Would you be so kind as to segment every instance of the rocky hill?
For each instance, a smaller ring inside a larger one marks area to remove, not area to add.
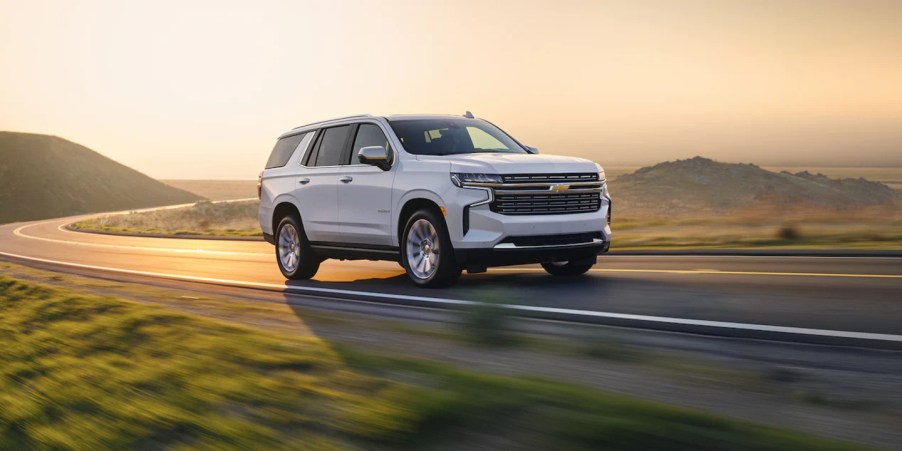
[[[740,164],[720,163],[700,156],[690,159],[661,163],[618,177],[610,186],[617,207],[624,213],[654,212],[678,215],[705,212],[731,212],[744,209],[770,209],[776,214],[794,210],[824,210],[839,211],[884,206],[890,207],[902,204],[899,193],[888,185],[859,178],[831,179],[821,174],[777,172],[767,171],[753,164]]]
[[[85,147],[58,137],[45,135],[9,132],[0,132],[0,223],[4,223],[106,211],[133,209],[192,202],[201,199],[197,195],[169,186],[103,156]]]

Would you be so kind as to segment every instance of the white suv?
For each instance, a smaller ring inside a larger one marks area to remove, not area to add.
[[[259,219],[266,241],[276,245],[276,260],[283,275],[291,280],[312,278],[325,258],[399,261],[415,284],[426,287],[448,286],[456,282],[464,268],[471,273],[485,271],[488,266],[539,263],[552,275],[574,275],[586,273],[596,262],[597,255],[608,250],[610,243],[611,204],[602,167],[586,159],[538,154],[537,150],[523,145],[491,123],[475,118],[468,112],[463,116],[352,116],[301,126],[283,134],[278,140],[258,183],[260,198]]]

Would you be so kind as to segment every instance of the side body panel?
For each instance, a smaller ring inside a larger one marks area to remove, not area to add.
[[[304,168],[298,176],[293,186],[293,197],[297,200],[305,232],[310,241],[341,241],[340,237],[338,217],[338,195],[337,186],[341,170],[339,166]]]
[[[374,166],[366,165],[350,165],[343,168],[342,177],[351,177],[351,182],[338,184],[338,220],[340,224],[341,240],[349,243],[386,246],[392,246],[392,188],[395,175],[395,170],[384,171]]]

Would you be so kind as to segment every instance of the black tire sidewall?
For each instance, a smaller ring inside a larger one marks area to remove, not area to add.
[[[590,260],[585,259],[581,260],[573,261],[568,261],[566,265],[558,266],[551,263],[543,263],[542,266],[549,274],[556,276],[572,276],[581,275],[589,271],[595,264],[594,259]]]
[[[289,279],[307,279],[313,276],[316,272],[321,260],[314,253],[308,242],[299,218],[293,214],[285,217],[280,221],[275,234],[275,252],[277,264],[283,276]],[[292,272],[287,271],[283,266],[279,254],[279,238],[283,227],[288,224],[294,226],[298,234],[300,242],[300,254],[298,264],[295,270]]]

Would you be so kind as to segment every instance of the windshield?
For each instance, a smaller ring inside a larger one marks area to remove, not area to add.
[[[445,155],[471,153],[527,153],[520,145],[505,133],[493,125],[482,120],[461,118],[438,118],[436,119],[424,119],[394,120],[390,122],[392,127],[407,153],[419,155]]]

